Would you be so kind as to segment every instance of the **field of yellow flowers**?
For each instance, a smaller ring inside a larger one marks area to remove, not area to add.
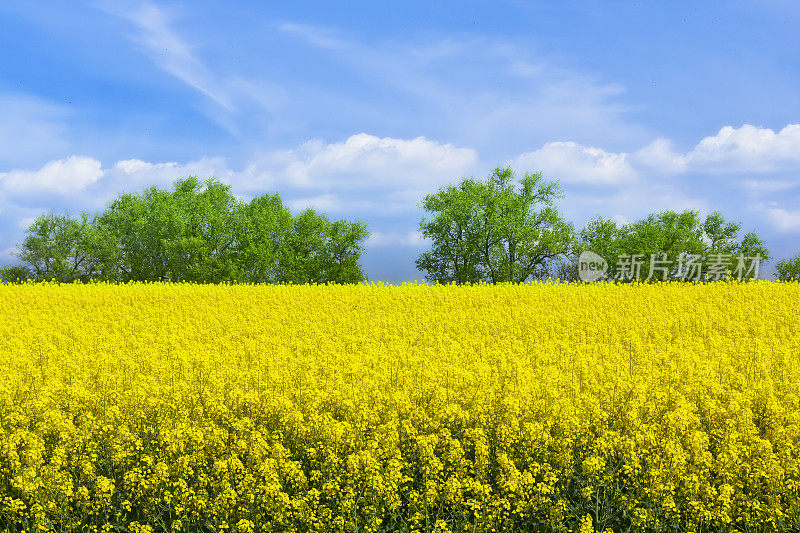
[[[722,282],[710,284],[547,284],[457,287],[417,285],[302,286],[150,284],[27,284],[0,287],[0,531],[460,531],[797,531],[800,526],[800,283]]]

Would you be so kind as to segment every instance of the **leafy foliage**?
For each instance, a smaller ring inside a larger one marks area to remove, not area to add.
[[[61,282],[77,280],[86,281],[94,277],[102,277],[109,268],[103,253],[109,238],[108,229],[98,225],[95,218],[84,213],[77,219],[73,219],[67,214],[61,215],[49,213],[37,218],[31,225],[17,255],[26,264],[10,271],[7,279],[13,279],[22,274],[27,274],[31,279],[50,280]]]
[[[630,223],[619,225],[612,219],[599,217],[590,221],[579,233],[573,248],[570,262],[563,266],[558,277],[569,280],[577,279],[577,259],[582,251],[591,251],[601,256],[612,266],[617,265],[634,255],[641,255],[640,280],[650,277],[654,280],[677,279],[685,277],[690,269],[688,265],[693,256],[696,265],[708,264],[711,259],[732,261],[726,266],[733,271],[737,266],[738,257],[750,258],[758,256],[762,262],[769,259],[769,253],[763,241],[752,232],[747,233],[738,239],[741,224],[725,220],[721,212],[713,212],[702,221],[698,212],[689,210],[681,212],[667,210]],[[701,279],[707,271],[696,271]],[[751,266],[752,261],[747,261],[746,268]]]
[[[556,183],[544,182],[541,174],[525,174],[516,184],[513,169],[497,167],[487,180],[465,179],[458,184],[442,188],[438,193],[424,197],[422,208],[430,214],[430,218],[423,218],[420,224],[421,234],[433,241],[432,249],[422,253],[416,263],[418,269],[426,272],[426,279],[439,282],[474,283],[480,281],[499,282],[521,282],[534,278],[546,277],[548,264],[569,251],[574,231],[572,225],[564,220],[554,205],[555,200],[562,195]]]
[[[153,281],[161,280],[217,283],[225,281],[261,282],[322,282],[355,283],[366,279],[358,262],[368,233],[364,223],[330,219],[309,209],[294,218],[277,195],[263,195],[245,203],[234,196],[229,187],[214,178],[203,181],[190,177],[175,182],[172,191],[153,186],[138,194],[121,193],[100,215],[83,214],[76,220],[67,215],[46,214],[39,217],[30,227],[18,255],[33,279],[65,282],[74,280]]]
[[[8,266],[6,267],[0,268],[0,282],[5,283],[23,283],[35,279],[35,276],[28,267],[20,266]]]
[[[800,280],[800,253],[789,259],[779,261],[776,265],[776,275],[778,279],[786,281],[793,280]]]

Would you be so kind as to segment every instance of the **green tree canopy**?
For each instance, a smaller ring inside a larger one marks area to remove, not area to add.
[[[173,191],[166,191],[154,186],[139,194],[122,194],[112,202],[100,218],[100,224],[108,228],[115,238],[120,277],[123,281],[164,279],[193,282],[216,282],[234,280],[238,275],[236,230],[243,204],[230,192],[230,187],[212,179],[202,182],[193,176],[175,182]]]
[[[781,280],[787,281],[796,280],[800,281],[800,254],[798,254],[789,259],[778,261],[776,265],[776,277]]]
[[[316,213],[313,209],[307,209],[295,217],[286,244],[280,277],[280,281],[290,281],[296,283],[304,283],[314,281],[322,283],[329,282],[355,283],[366,279],[358,260],[364,248],[360,245],[368,236],[365,225],[343,220],[330,221],[325,215]]]
[[[555,205],[555,200],[562,196],[557,183],[544,181],[541,174],[526,174],[517,182],[513,169],[497,167],[486,180],[464,179],[456,185],[450,185],[423,199],[422,206],[429,215],[424,217],[420,223],[421,234],[432,241],[432,249],[422,253],[416,263],[418,268],[426,273],[426,279],[443,283],[492,282],[521,282],[547,275],[549,264],[569,251],[574,237],[574,227],[562,218]]]
[[[14,279],[26,274],[30,279],[53,280],[63,282],[78,280],[85,281],[93,277],[102,277],[108,273],[110,266],[106,259],[110,236],[105,228],[98,225],[95,217],[85,213],[76,219],[66,214],[48,213],[37,218],[28,228],[26,238],[18,247],[17,255],[24,264],[7,270],[6,279]]]
[[[30,227],[17,255],[25,263],[12,271],[7,269],[6,279],[25,274],[34,279],[65,281],[99,279],[122,281],[151,281],[164,280],[211,283],[227,281],[304,283],[313,282],[356,283],[365,279],[359,260],[368,234],[365,224],[359,221],[333,220],[310,209],[294,217],[277,195],[263,195],[246,202],[237,198],[228,186],[215,179],[200,181],[195,176],[175,181],[172,191],[153,186],[137,194],[123,193],[109,203],[105,211],[96,215],[84,213],[78,219],[50,213],[40,216]]]
[[[600,217],[592,220],[580,231],[571,255],[571,262],[561,272],[562,278],[577,279],[577,261],[583,251],[595,252],[608,262],[612,272],[610,276],[621,280],[706,279],[706,275],[713,279],[721,272],[724,277],[729,269],[735,275],[740,259],[744,259],[742,277],[751,277],[755,274],[753,258],[758,257],[760,264],[769,259],[769,253],[763,241],[751,231],[739,238],[741,227],[739,223],[727,221],[720,212],[712,212],[703,221],[698,212],[690,210],[679,212],[667,210],[630,223],[619,225],[613,220]],[[620,270],[625,270],[631,275],[627,277]],[[638,275],[634,271],[638,262]]]

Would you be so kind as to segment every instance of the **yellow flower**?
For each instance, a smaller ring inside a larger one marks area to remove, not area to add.
[[[792,531],[800,527],[800,311],[800,283],[727,283],[474,285],[210,285],[150,283],[0,285],[0,515],[31,530],[128,530],[134,533],[214,527],[218,531],[377,531],[395,528],[426,531],[574,530],[710,531],[715,530]]]

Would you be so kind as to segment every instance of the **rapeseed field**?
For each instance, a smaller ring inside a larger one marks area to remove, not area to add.
[[[355,532],[398,531],[797,531],[800,526],[800,283],[721,282],[705,284],[550,284],[479,286],[380,285],[332,286],[142,284],[0,285],[0,531],[332,531]]]

